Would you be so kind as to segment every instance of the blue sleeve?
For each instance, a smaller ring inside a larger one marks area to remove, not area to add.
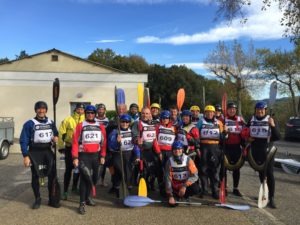
[[[23,157],[28,156],[28,151],[30,143],[31,145],[31,141],[33,130],[33,125],[34,125],[33,121],[29,120],[23,126],[21,133],[19,142],[20,142],[21,151],[23,155]]]
[[[50,121],[52,122],[52,126],[53,134],[54,136],[58,136],[58,131],[55,123],[53,122],[55,121]]]
[[[140,149],[138,145],[134,145],[133,152],[136,157],[136,158],[140,158],[141,154],[141,153]]]
[[[117,141],[117,137],[118,133],[116,129],[115,129],[109,134],[108,141],[108,148],[112,151],[118,151],[120,146],[118,142]]]
[[[199,132],[202,128],[203,121],[200,119],[196,125],[196,126],[199,130]]]

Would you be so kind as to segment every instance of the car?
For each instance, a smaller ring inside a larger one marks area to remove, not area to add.
[[[9,153],[9,149],[12,144],[13,144],[14,138],[14,118],[12,117],[0,117],[0,159],[5,159],[8,157]]]
[[[300,140],[300,117],[290,117],[288,121],[285,126],[285,140],[289,140],[296,139]]]

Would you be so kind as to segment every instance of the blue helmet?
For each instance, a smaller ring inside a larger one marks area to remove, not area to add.
[[[85,108],[85,112],[89,111],[90,113],[91,111],[96,113],[96,111],[97,111],[95,106],[91,105],[87,105]]]
[[[266,109],[267,108],[267,104],[263,101],[260,101],[256,103],[255,108],[256,109]]]
[[[128,115],[128,114],[124,114],[120,116],[120,121],[132,122],[131,121],[131,116]]]
[[[181,114],[181,118],[183,116],[190,116],[191,118],[192,114],[190,110],[183,110]]]
[[[174,141],[172,145],[172,149],[183,149],[184,147],[185,146],[181,143],[183,142],[178,141]]]
[[[170,118],[171,115],[170,112],[171,111],[165,110],[163,111],[162,111],[160,115],[160,119],[166,119]]]

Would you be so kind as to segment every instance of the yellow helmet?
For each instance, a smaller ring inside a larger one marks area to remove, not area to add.
[[[152,104],[151,104],[150,108],[156,108],[160,109],[160,105],[158,103],[154,103]]]
[[[194,105],[190,107],[190,111],[199,111],[200,113],[200,109],[199,106],[195,105]]]
[[[205,111],[211,111],[215,112],[215,107],[211,105],[207,105],[204,110]]]

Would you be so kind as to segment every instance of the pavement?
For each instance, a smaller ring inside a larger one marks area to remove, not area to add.
[[[30,169],[22,167],[22,157],[20,153],[20,148],[18,144],[14,144],[11,149],[9,157],[5,160],[0,160],[0,169],[2,178],[0,180],[0,225],[6,225],[43,224],[47,225],[53,224],[57,225],[64,224],[81,225],[98,224],[117,225],[121,224],[144,225],[179,225],[190,224],[205,225],[209,224],[228,225],[294,225],[300,223],[299,205],[300,191],[299,187],[300,181],[300,176],[296,176],[285,174],[280,168],[275,168],[276,186],[276,201],[278,208],[274,209],[267,208],[263,209],[257,209],[257,196],[260,183],[259,184],[258,174],[245,163],[241,170],[240,190],[243,194],[242,198],[232,195],[232,180],[231,172],[228,172],[228,186],[229,194],[227,197],[227,202],[237,204],[247,204],[251,206],[251,209],[247,211],[240,211],[211,206],[191,206],[183,205],[173,208],[168,207],[164,204],[159,203],[137,208],[128,208],[123,206],[122,201],[117,199],[112,195],[108,194],[109,187],[103,187],[97,186],[97,197],[95,198],[96,206],[92,207],[87,206],[87,213],[84,215],[78,215],[77,210],[79,203],[79,196],[71,192],[68,201],[61,201],[62,206],[58,209],[47,206],[48,195],[46,186],[41,187],[42,199],[42,205],[40,209],[32,211],[31,206],[33,202],[33,195],[30,184],[31,174]],[[291,152],[296,155],[299,143],[294,146],[287,146],[284,142],[279,148],[279,152],[285,152],[289,147]],[[202,199],[196,196],[191,199],[192,202],[203,202],[218,203],[209,196],[206,196]],[[64,162],[59,160],[58,163],[58,173],[61,183],[64,171]],[[149,198],[160,200],[158,192],[149,192]],[[109,183],[110,175],[106,175],[106,182]],[[135,188],[131,194],[136,194],[137,190]]]

